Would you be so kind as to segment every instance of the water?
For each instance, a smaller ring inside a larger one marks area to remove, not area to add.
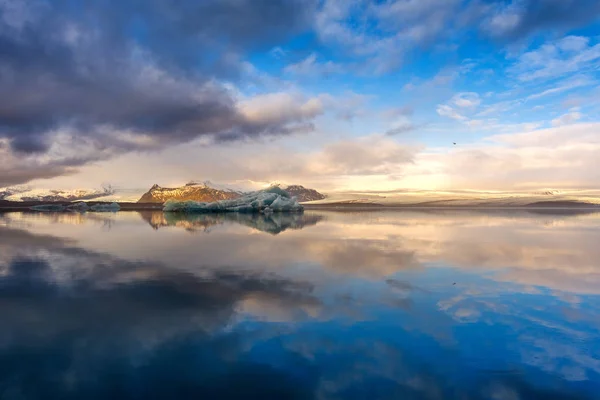
[[[285,398],[303,399],[591,399],[600,397],[600,214],[511,211],[404,211],[351,213],[307,212],[301,216],[182,216],[148,212],[123,212],[111,214],[0,213],[0,399],[15,399]]]

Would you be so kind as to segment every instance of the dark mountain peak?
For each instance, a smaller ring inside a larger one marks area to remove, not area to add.
[[[301,185],[290,185],[283,189],[291,195],[291,196],[296,197],[299,202],[305,202],[310,201],[321,200],[326,198],[326,196],[313,189],[306,188]]]

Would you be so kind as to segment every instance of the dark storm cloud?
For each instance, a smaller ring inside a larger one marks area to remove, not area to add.
[[[42,161],[38,160],[34,157],[25,157],[21,154],[15,154],[8,149],[0,149],[0,187],[16,185],[35,179],[46,179],[58,176],[71,174],[76,172],[76,168],[91,162],[106,158],[106,153],[98,153],[95,155],[78,156],[75,154],[59,159],[53,159]]]
[[[89,155],[88,159],[104,159],[116,154],[141,148],[146,149],[187,141],[202,135],[226,136],[228,140],[291,132],[284,120],[273,124],[249,121],[238,109],[231,93],[215,80],[222,78],[235,81],[240,56],[251,50],[270,48],[274,43],[307,27],[312,5],[301,0],[183,1],[175,2],[163,0],[121,2],[116,0],[76,2],[58,0],[53,2],[8,0],[0,3],[0,94],[0,139],[5,138],[12,153],[28,155],[44,154],[53,143],[57,131],[68,129],[75,139],[85,137],[92,150],[103,151],[101,155]],[[45,171],[38,169],[39,177],[61,174],[61,167],[69,168],[74,157],[61,157],[58,167],[51,165]],[[23,177],[3,180],[19,183],[38,176],[25,173]],[[114,132],[126,132],[126,139]]]
[[[35,179],[45,179],[68,174],[74,172],[73,167],[59,164],[50,163],[41,165],[39,164],[28,165],[22,164],[15,165],[14,167],[0,165],[0,187],[3,187],[20,184]]]
[[[495,5],[501,4],[502,6],[494,9],[490,19],[484,24],[484,29],[497,38],[510,41],[523,39],[539,31],[550,30],[555,31],[581,27],[600,18],[600,2],[596,0],[525,0],[508,2],[496,0]]]

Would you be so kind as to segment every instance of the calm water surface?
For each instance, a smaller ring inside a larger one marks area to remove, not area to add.
[[[147,212],[124,212],[113,214],[62,214],[0,213],[0,399],[188,399],[270,398],[277,399],[600,399],[600,214],[555,215],[539,212],[404,211],[351,213],[313,212],[292,216],[186,216]]]

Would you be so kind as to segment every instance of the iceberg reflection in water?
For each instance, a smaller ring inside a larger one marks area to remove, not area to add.
[[[523,212],[412,211],[396,212],[338,213],[308,211],[303,214],[287,215],[210,214],[204,215],[120,212],[114,214],[0,213],[0,399],[194,398],[341,399],[594,399],[600,391],[600,220],[599,214],[552,215]],[[187,230],[203,230],[209,226],[210,234],[190,235]]]
[[[247,226],[260,231],[273,234],[277,234],[289,229],[295,230],[317,224],[323,217],[319,215],[315,215],[292,213],[272,213],[268,214],[228,213],[197,214],[149,211],[140,211],[139,213],[154,229],[158,229],[162,227],[176,227],[183,228],[189,231],[207,231],[213,226],[228,223],[235,223]]]

